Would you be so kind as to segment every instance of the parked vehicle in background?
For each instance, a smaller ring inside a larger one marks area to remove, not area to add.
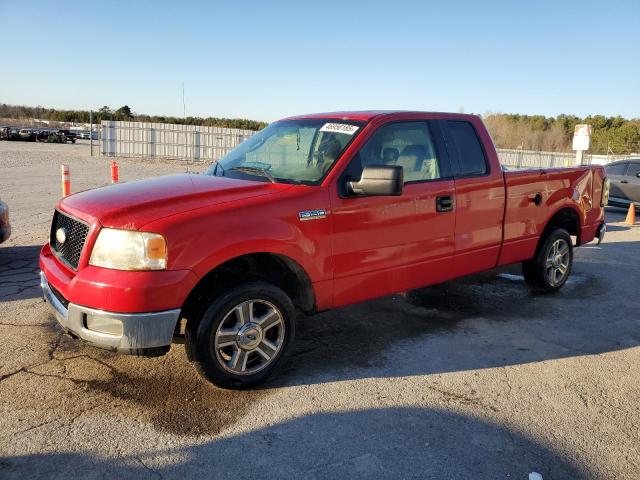
[[[627,207],[633,202],[636,206],[640,207],[640,158],[635,159],[627,159],[611,163],[605,166],[606,174],[611,183],[610,190],[609,205],[620,207]]]
[[[9,126],[5,126],[0,129],[0,140],[20,140],[19,129],[14,127]]]
[[[36,141],[36,134],[34,130],[30,129],[20,129],[18,133],[19,139],[22,141],[27,141],[31,142]]]
[[[67,142],[75,143],[76,141],[77,136],[75,132],[70,132],[72,131],[64,129],[62,130],[58,130],[58,133],[63,135],[66,143]]]
[[[47,129],[43,129],[38,131],[36,137],[36,141],[41,142],[47,142],[51,131]]]
[[[76,142],[76,135],[68,130],[58,130],[56,131],[47,131],[45,136],[44,132],[40,141],[51,143],[65,143],[69,142],[74,143]]]
[[[94,140],[98,140],[98,136],[97,132],[82,131],[78,133],[78,138],[80,139],[84,139],[89,140],[92,136]]]
[[[68,142],[75,143],[78,137],[76,133],[66,129],[45,129],[23,128],[8,126],[0,126],[0,140],[27,141],[35,141],[53,143],[66,143]]]
[[[4,202],[0,200],[0,244],[4,242],[9,238],[11,233],[11,229],[9,217],[9,212],[8,205]]]
[[[296,327],[296,309],[309,314],[441,282],[504,265],[522,263],[524,279],[534,288],[554,292],[562,287],[571,273],[574,247],[605,236],[604,210],[609,190],[602,166],[503,171],[491,138],[480,118],[472,115],[416,112],[343,112],[295,117],[275,122],[235,148],[204,175],[182,174],[114,185],[67,196],[59,202],[53,216],[49,242],[40,253],[41,287],[60,324],[71,334],[100,347],[137,355],[166,354],[174,337],[184,338],[187,354],[201,374],[219,386],[230,388],[248,387],[264,381],[292,349]]]

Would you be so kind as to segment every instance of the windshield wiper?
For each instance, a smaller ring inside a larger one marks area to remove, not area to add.
[[[270,180],[271,183],[276,183],[276,181],[272,174],[266,169],[260,167],[250,166],[236,166],[227,170],[230,171],[239,171],[243,173],[247,173],[253,175],[257,174],[265,177]],[[227,171],[226,169],[222,171]]]

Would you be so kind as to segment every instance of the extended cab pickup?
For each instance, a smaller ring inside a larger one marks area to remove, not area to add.
[[[553,291],[560,289],[570,275],[574,247],[604,236],[608,185],[602,166],[503,171],[489,135],[480,118],[462,114],[410,112],[343,112],[295,117],[275,122],[237,147],[203,174],[181,174],[109,186],[68,196],[58,203],[53,219],[49,243],[43,247],[40,258],[42,289],[59,322],[70,334],[98,346],[122,352],[143,355],[165,354],[174,340],[184,337],[188,356],[204,376],[221,387],[246,387],[263,381],[290,351],[295,337],[295,310],[312,313],[445,281],[503,265],[522,262],[524,279],[533,287]]]

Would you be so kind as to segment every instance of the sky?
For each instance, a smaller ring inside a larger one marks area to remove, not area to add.
[[[496,112],[549,115],[565,114],[640,117],[640,0],[576,1],[565,0],[507,1],[440,0],[436,1],[250,1],[60,1],[52,2],[0,0],[0,103],[72,109],[99,109],[103,104],[115,109],[127,103],[137,113],[183,116],[182,85],[184,81],[186,115],[191,116],[235,117],[269,121],[294,114],[342,110],[401,109],[479,113]]]

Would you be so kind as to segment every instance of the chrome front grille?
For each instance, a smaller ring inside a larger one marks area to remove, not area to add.
[[[87,237],[89,230],[89,226],[85,223],[56,210],[54,214],[50,235],[50,245],[52,249],[62,261],[74,269],[77,269],[82,251],[86,242]],[[64,231],[64,241],[60,243],[61,235],[57,235],[59,230]]]

